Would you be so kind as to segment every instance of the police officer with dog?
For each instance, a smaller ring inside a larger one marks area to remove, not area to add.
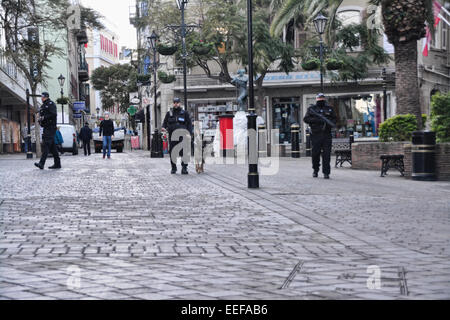
[[[304,122],[310,125],[311,129],[312,155],[313,173],[313,177],[317,179],[320,166],[320,158],[322,155],[322,171],[326,180],[330,178],[331,167],[330,164],[331,158],[332,140],[331,131],[336,125],[337,116],[332,107],[327,104],[325,95],[323,93],[319,93],[316,97],[316,104],[310,106],[304,118]]]
[[[167,113],[163,122],[162,128],[169,132],[169,152],[171,164],[171,174],[175,174],[177,172],[177,168],[176,161],[179,156],[183,157],[183,150],[180,151],[179,155],[173,155],[172,152],[177,145],[187,138],[182,136],[176,141],[172,141],[172,136],[177,129],[182,129],[187,130],[191,135],[193,129],[192,122],[189,113],[181,108],[181,102],[180,98],[175,97],[173,100],[173,107]],[[181,173],[185,175],[188,174],[188,169],[187,171],[188,164],[182,161],[182,169]]]
[[[55,103],[49,98],[49,94],[47,92],[43,92],[41,98],[43,103],[40,109],[39,114],[39,122],[43,129],[43,133],[42,137],[44,149],[39,163],[35,163],[35,166],[42,170],[44,169],[45,163],[50,151],[53,155],[54,161],[54,165],[48,168],[51,169],[61,169],[61,164],[59,154],[55,142],[55,138],[57,127],[57,109]]]

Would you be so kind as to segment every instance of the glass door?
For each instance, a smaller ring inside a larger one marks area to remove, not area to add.
[[[302,126],[300,119],[301,115],[300,101],[298,97],[292,98],[274,98],[273,101],[272,116],[273,122],[272,129],[279,129],[279,144],[291,144],[292,141],[291,136],[291,125],[296,123]],[[301,140],[301,134],[300,137]]]

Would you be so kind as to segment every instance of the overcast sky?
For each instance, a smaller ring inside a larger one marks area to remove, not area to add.
[[[81,2],[84,6],[93,8],[106,18],[105,25],[119,36],[119,46],[125,46],[129,48],[136,48],[136,29],[129,23],[129,8],[132,4],[132,0],[81,0]]]

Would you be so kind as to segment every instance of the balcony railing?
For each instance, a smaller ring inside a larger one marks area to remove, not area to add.
[[[79,65],[78,68],[79,81],[84,82],[89,80],[89,66],[87,62],[86,61],[82,61]]]

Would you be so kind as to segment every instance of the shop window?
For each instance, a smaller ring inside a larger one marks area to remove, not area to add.
[[[301,118],[301,110],[299,100],[299,98],[273,98],[272,117],[272,129],[279,129],[279,144],[289,144],[292,142],[291,135],[291,125],[295,123],[302,125]]]

